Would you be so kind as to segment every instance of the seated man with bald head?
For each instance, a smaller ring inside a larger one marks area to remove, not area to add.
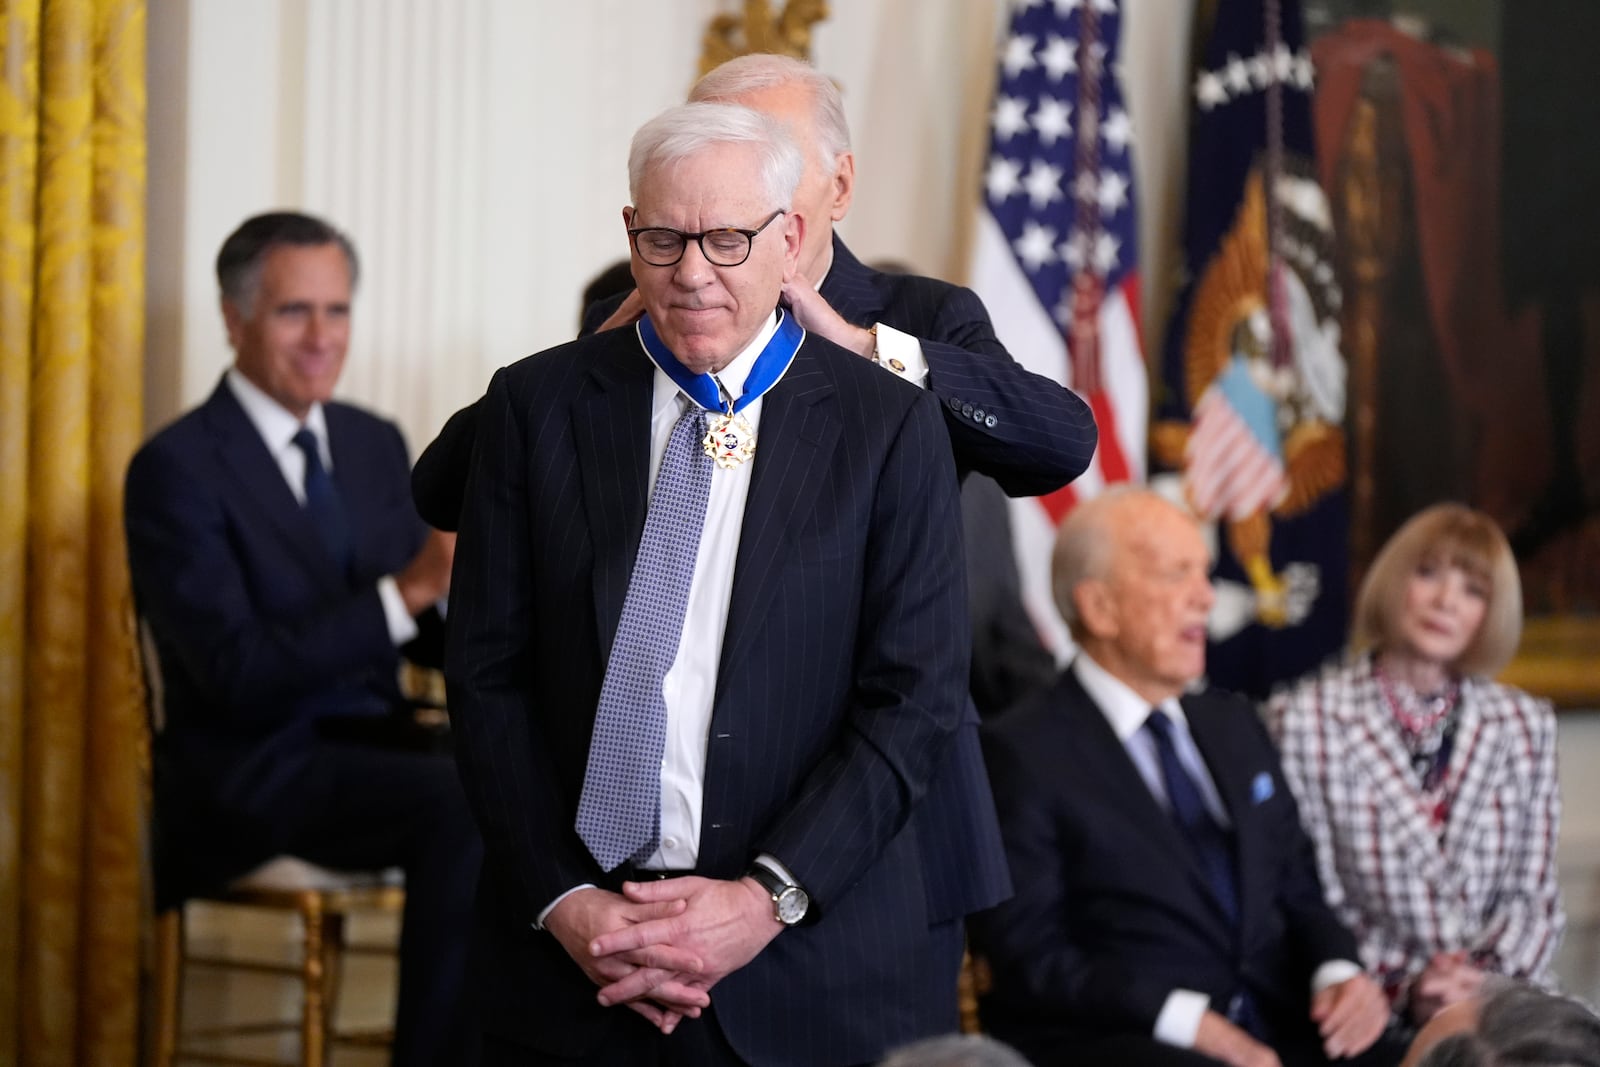
[[[987,1027],[1039,1064],[1262,1065],[1395,1064],[1402,1052],[1383,1035],[1388,1013],[1380,989],[1356,964],[1356,944],[1323,901],[1312,853],[1271,744],[1252,705],[1212,689],[1191,690],[1205,673],[1206,618],[1213,602],[1209,552],[1195,520],[1148,490],[1118,490],[1079,506],[1063,525],[1053,563],[1055,597],[1080,651],[1055,686],[984,727],[984,745],[1017,895],[974,922],[974,937],[993,968],[994,984],[982,1007]]]

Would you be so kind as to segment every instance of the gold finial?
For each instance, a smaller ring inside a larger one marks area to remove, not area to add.
[[[827,18],[829,14],[827,0],[787,0],[781,12],[774,18],[769,0],[745,0],[743,15],[719,15],[712,18],[704,35],[699,70],[701,76],[728,60],[746,54],[771,53],[810,60],[812,25]]]

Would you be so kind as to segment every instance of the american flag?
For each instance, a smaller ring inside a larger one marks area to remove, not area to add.
[[[1192,411],[1192,429],[1186,445],[1184,479],[1187,498],[1199,514],[1210,517],[1221,515],[1236,521],[1281,502],[1288,489],[1275,401],[1252,381],[1243,360],[1235,359],[1204,391]]]
[[[1027,368],[1074,388],[1092,407],[1100,432],[1100,445],[1090,469],[1070,486],[1049,496],[1013,502],[1012,516],[1024,602],[1047,644],[1061,657],[1071,645],[1050,596],[1049,561],[1057,525],[1078,499],[1094,495],[1107,484],[1144,478],[1147,419],[1147,379],[1139,330],[1139,283],[1130,122],[1117,77],[1116,53],[1122,16],[1117,0],[1018,0],[1000,49],[998,85],[991,114],[991,135],[971,283],[989,309],[1001,342]]]

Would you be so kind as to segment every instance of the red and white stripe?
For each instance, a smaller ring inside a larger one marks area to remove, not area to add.
[[[1093,497],[1109,484],[1144,480],[1148,418],[1148,382],[1139,327],[1139,273],[1131,270],[1120,284],[1104,294],[1097,314],[1099,388],[1082,394],[1093,410],[1099,431],[1099,445],[1089,469],[1072,484],[1048,496],[1011,500],[1013,539],[1025,606],[1048,649],[1063,660],[1073,647],[1051,594],[1050,560],[1058,525],[1079,499]],[[979,211],[971,285],[988,309],[999,340],[1022,366],[1072,388],[1072,363],[1063,330],[1036,295],[997,223],[986,209]]]

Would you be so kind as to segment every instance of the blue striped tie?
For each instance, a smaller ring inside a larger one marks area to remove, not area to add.
[[[659,842],[661,763],[666,734],[667,715],[662,682],[676,658],[705,514],[713,463],[702,447],[705,425],[704,409],[692,405],[675,423],[661,463],[602,686],[576,819],[576,830],[602,868],[608,872],[627,860],[648,858]]]

